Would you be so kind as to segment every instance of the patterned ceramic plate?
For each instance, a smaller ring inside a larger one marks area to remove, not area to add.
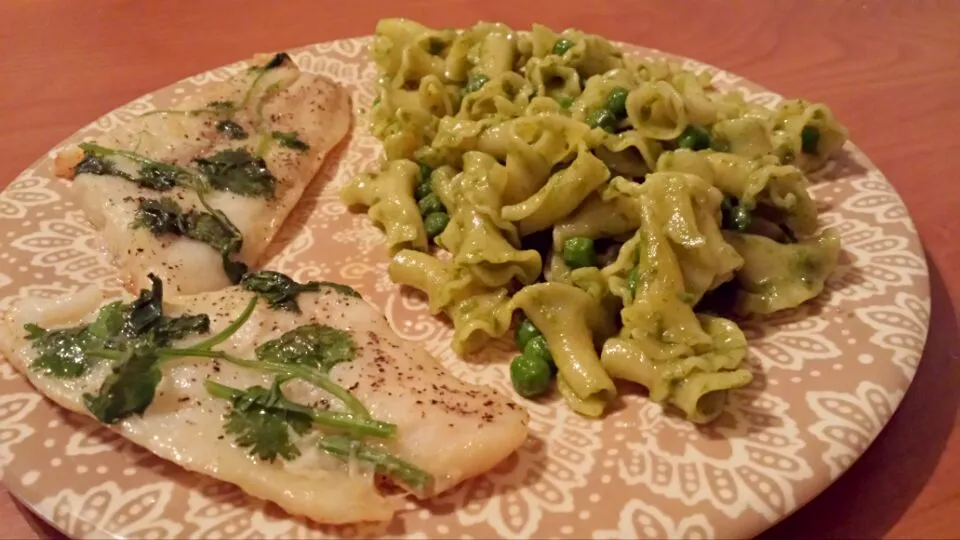
[[[893,413],[914,375],[928,328],[929,300],[927,269],[915,228],[896,192],[867,158],[848,142],[843,155],[815,177],[814,196],[822,210],[822,221],[842,231],[845,250],[824,294],[814,302],[745,329],[752,343],[748,361],[756,377],[750,386],[732,394],[727,413],[704,430],[662,414],[659,407],[638,396],[627,396],[625,406],[599,421],[580,418],[561,403],[530,404],[532,435],[518,453],[490,472],[424,505],[410,501],[391,524],[327,528],[291,519],[275,507],[247,497],[236,488],[181,469],[150,454],[84,418],[64,412],[43,398],[5,363],[0,363],[0,465],[9,490],[70,537],[219,538],[276,538],[401,536],[466,538],[560,536],[584,538],[752,536],[779,520],[823,490],[865,450]],[[430,316],[423,301],[403,294],[387,277],[383,237],[364,215],[349,214],[336,196],[338,186],[373,163],[380,150],[360,120],[346,147],[331,159],[280,234],[269,265],[302,280],[330,278],[354,286],[384,311],[402,337],[422,342],[458,376],[509,391],[508,347],[487,351],[487,362],[463,362],[449,350],[450,326]],[[61,295],[91,284],[119,291],[119,284],[66,184],[52,177],[52,151],[19,176],[0,196],[0,295],[5,305],[17,297]],[[372,100],[375,69],[366,54],[369,37],[310,46],[291,53],[300,68],[330,76],[351,89],[359,118]],[[132,102],[79,131],[69,142],[101,132],[144,112],[166,108],[210,82],[223,79],[246,66],[235,64],[195,76]],[[717,86],[741,88],[751,100],[772,106],[781,98],[730,74],[686,60],[685,68],[712,72]],[[661,55],[654,51],[625,46],[631,53]]]

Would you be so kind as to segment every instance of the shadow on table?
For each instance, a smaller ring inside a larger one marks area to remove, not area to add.
[[[937,464],[955,423],[960,398],[957,362],[959,353],[957,319],[950,297],[939,271],[928,257],[932,304],[930,329],[923,355],[913,382],[896,413],[875,441],[859,460],[827,490],[793,515],[757,538],[764,540],[792,538],[878,538],[884,536],[900,519],[926,484]]]

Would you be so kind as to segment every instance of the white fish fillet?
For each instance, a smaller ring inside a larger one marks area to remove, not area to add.
[[[208,114],[190,115],[173,112],[151,113],[134,119],[96,138],[93,142],[107,148],[131,151],[157,161],[189,168],[196,157],[212,155],[221,150],[243,147],[255,152],[262,138],[274,132],[293,132],[310,147],[305,151],[294,150],[273,142],[262,156],[277,182],[275,198],[247,197],[224,191],[215,191],[206,198],[211,206],[222,211],[243,235],[242,249],[235,258],[254,268],[276,233],[322,165],[325,156],[346,136],[351,120],[348,92],[326,77],[303,73],[288,58],[283,64],[267,71],[257,81],[257,72],[245,70],[224,81],[205,85],[200,92],[185,99],[175,110],[184,111],[206,108],[210,102],[229,102],[243,105],[231,118],[248,132],[249,138],[235,141],[216,129],[217,116]],[[83,211],[98,231],[108,252],[114,259],[122,279],[130,291],[150,287],[146,277],[151,272],[162,278],[171,294],[190,294],[220,289],[231,284],[222,269],[220,254],[212,247],[192,239],[170,235],[155,237],[148,229],[132,229],[139,198],[155,199],[163,195],[176,199],[184,209],[202,209],[194,192],[182,187],[162,193],[142,187],[119,176],[78,174],[73,183]],[[56,174],[72,178],[73,170],[83,157],[81,149],[70,149],[56,159]],[[266,60],[257,58],[254,65],[262,65]],[[136,170],[133,163],[128,163],[132,173]]]
[[[383,317],[363,300],[325,290],[298,296],[302,314],[269,309],[262,299],[248,322],[231,338],[216,348],[234,355],[252,359],[255,346],[306,323],[326,324],[350,332],[358,348],[355,360],[334,366],[330,376],[364,403],[374,418],[397,424],[397,437],[384,443],[384,448],[435,476],[435,494],[488,470],[514,452],[526,439],[528,415],[522,408],[491,388],[467,384],[449,374],[419,346],[403,342]],[[255,385],[269,387],[271,376],[220,361],[190,358],[163,366],[164,375],[155,399],[142,416],[131,416],[112,427],[124,437],[181,466],[235,484],[252,495],[275,502],[291,514],[305,516],[323,524],[389,520],[396,511],[390,497],[380,494],[370,473],[359,471],[316,449],[307,434],[297,443],[303,454],[293,461],[265,462],[252,457],[223,432],[223,414],[229,410],[228,402],[209,396],[202,383],[208,378],[239,389]],[[22,301],[0,317],[0,352],[44,394],[63,407],[89,416],[82,399],[83,392],[96,392],[110,368],[106,360],[79,379],[66,381],[39,374],[28,367],[36,354],[22,327],[28,321],[50,329],[90,322],[103,300],[99,291],[90,289],[65,299]],[[253,293],[232,286],[221,291],[180,297],[164,305],[167,315],[208,313],[213,334],[240,315]],[[339,402],[311,386],[294,380],[284,390],[293,401],[310,405],[327,397],[335,411]],[[185,339],[177,346],[199,341],[203,336]]]

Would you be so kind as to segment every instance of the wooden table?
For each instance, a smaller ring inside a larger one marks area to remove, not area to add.
[[[850,129],[854,140],[900,190],[925,242],[930,263],[933,295],[932,327],[927,347],[913,386],[892,421],[869,450],[833,487],[768,533],[768,537],[959,537],[960,531],[960,425],[958,421],[958,323],[951,297],[960,293],[960,136],[960,3],[949,1],[717,1],[555,0],[543,5],[512,0],[379,0],[259,2],[244,1],[156,2],[19,0],[0,3],[0,116],[3,128],[0,132],[0,187],[52,146],[82,125],[137,96],[191,74],[264,51],[371,33],[379,16],[408,16],[432,25],[469,25],[478,20],[499,20],[521,29],[536,21],[558,28],[574,26],[610,37],[686,55],[733,71],[780,93],[826,102]],[[17,504],[0,487],[0,538],[37,538],[58,536]]]

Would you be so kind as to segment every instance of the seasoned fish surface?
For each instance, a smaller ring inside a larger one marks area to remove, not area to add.
[[[395,437],[374,441],[379,447],[433,475],[434,484],[426,496],[434,495],[493,467],[517,449],[527,436],[527,415],[520,407],[490,388],[466,384],[448,373],[420,347],[405,343],[390,329],[388,322],[365,301],[328,289],[298,295],[301,313],[270,308],[260,300],[248,321],[217,349],[238,357],[253,358],[256,346],[312,322],[348,332],[356,346],[354,359],[334,365],[329,377],[365,404],[372,418],[397,425]],[[310,433],[296,439],[299,458],[269,462],[254,457],[224,430],[224,416],[231,410],[230,402],[212,397],[203,384],[207,379],[235,388],[270,387],[273,376],[216,359],[191,357],[164,364],[154,400],[143,413],[122,419],[112,427],[126,438],[179,465],[234,484],[253,495],[276,503],[289,512],[326,523],[390,520],[395,510],[390,498],[379,492],[371,469],[337,459],[318,449]],[[34,323],[48,329],[90,323],[103,300],[98,290],[88,290],[67,299],[22,301],[1,316],[0,323],[0,352],[46,396],[63,407],[90,416],[83,399],[84,392],[96,393],[111,370],[109,360],[98,364],[80,378],[63,380],[40,373],[30,365],[37,355],[34,344],[25,337],[24,323]],[[163,307],[168,315],[207,313],[211,319],[210,332],[174,342],[175,347],[191,346],[228,326],[247,307],[253,294],[237,286],[223,290],[178,298]],[[342,404],[325,392],[300,381],[288,381],[283,392],[295,402],[334,411],[345,410]]]
[[[229,257],[253,268],[321,166],[326,155],[343,139],[349,128],[351,114],[347,92],[331,80],[318,75],[302,73],[285,54],[257,59],[260,68],[244,70],[225,81],[205,85],[200,92],[187,98],[173,110],[149,112],[91,141],[99,149],[117,151],[105,158],[109,168],[84,165],[85,151],[78,147],[62,153],[56,160],[56,174],[74,178],[74,186],[83,211],[98,231],[108,252],[115,260],[122,280],[131,291],[150,286],[145,277],[151,272],[161,277],[174,294],[190,294],[219,289],[231,285],[231,279],[222,268],[222,254],[213,246],[188,236],[167,232],[158,234],[145,227],[136,225],[141,198],[155,201],[164,196],[176,202],[185,212],[221,210],[242,236],[242,245]],[[205,194],[205,206],[189,183],[196,180],[184,174],[176,186],[159,190],[130,179],[144,176],[144,159],[190,171],[199,171],[198,159],[208,159],[221,155],[258,157],[275,180],[272,194],[249,195],[216,185]],[[221,154],[238,150],[247,154]]]

